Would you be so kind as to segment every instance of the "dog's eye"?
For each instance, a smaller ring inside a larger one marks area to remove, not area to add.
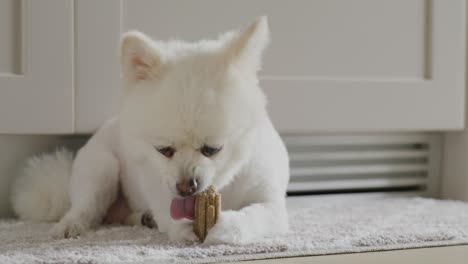
[[[172,147],[162,147],[160,148],[156,147],[156,150],[163,155],[168,158],[173,158],[171,157],[175,154],[176,150]]]
[[[209,157],[216,155],[222,148],[223,147],[212,147],[204,145],[200,150],[200,151],[204,156]]]

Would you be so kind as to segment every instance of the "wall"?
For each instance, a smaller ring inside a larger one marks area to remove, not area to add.
[[[466,128],[462,131],[458,132],[449,132],[444,134],[444,150],[442,164],[441,198],[461,200],[468,201],[468,131]],[[465,75],[465,128],[468,124],[468,99],[466,90],[468,86],[466,81],[468,74],[468,67],[465,67],[466,70]],[[465,61],[465,64],[468,64],[468,56]],[[468,4],[466,7],[468,13]]]
[[[442,168],[441,198],[468,201],[468,131],[466,128],[462,131],[458,132],[449,132],[444,134],[444,150],[442,163],[443,169]],[[468,123],[468,106],[467,108],[468,100],[466,89],[465,87],[465,128]],[[465,85],[467,85],[466,79],[468,75],[468,68],[465,77]]]
[[[441,188],[441,196],[442,198],[468,201],[468,132],[466,129],[461,132],[453,132],[445,134],[444,151],[443,166]]]

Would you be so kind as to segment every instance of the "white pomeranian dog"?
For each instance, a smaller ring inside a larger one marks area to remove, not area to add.
[[[55,237],[75,237],[105,222],[135,224],[141,223],[167,233],[171,241],[197,241],[192,229],[193,195],[212,185],[222,194],[222,211],[216,224],[209,232],[205,240],[207,244],[227,243],[236,244],[248,243],[266,236],[288,231],[288,222],[285,195],[289,177],[289,163],[286,149],[266,112],[266,99],[258,84],[257,72],[260,68],[262,53],[269,42],[269,31],[266,17],[261,17],[244,30],[224,34],[215,40],[204,40],[194,43],[174,41],[164,42],[154,41],[142,33],[134,31],[124,34],[121,45],[121,58],[125,93],[119,114],[101,127],[73,159],[71,154],[64,150],[31,159],[12,188],[12,204],[15,212],[21,219],[37,221],[58,221],[51,231]]]

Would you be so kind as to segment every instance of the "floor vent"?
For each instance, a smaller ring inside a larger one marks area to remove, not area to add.
[[[385,134],[381,135],[289,135],[282,136],[289,151],[291,170],[291,177],[288,189],[289,194],[300,193],[329,193],[352,192],[387,191],[404,191],[408,190],[419,191],[429,196],[437,196],[441,144],[440,135],[432,134]]]

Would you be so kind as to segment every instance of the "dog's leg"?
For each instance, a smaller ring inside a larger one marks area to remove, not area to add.
[[[286,206],[286,190],[289,177],[289,169],[287,156],[285,149],[279,144],[275,144],[277,148],[255,156],[257,160],[253,160],[238,176],[226,190],[222,191],[222,200],[227,201],[227,205],[237,210],[222,211],[216,224],[208,233],[205,243],[210,244],[224,243],[241,244],[247,243],[267,236],[286,232],[288,229],[288,216]],[[239,194],[239,190],[245,190],[244,193]],[[257,149],[269,149],[266,147],[260,147]],[[275,143],[274,139],[266,141]],[[276,143],[280,143],[278,136]]]
[[[198,237],[195,234],[193,230],[193,222],[186,219],[180,219],[182,220],[177,220],[170,223],[168,227],[168,234],[170,241],[185,242],[193,242],[198,241]]]
[[[69,191],[71,203],[71,207],[61,221],[55,225],[51,231],[54,237],[76,237],[87,230],[100,224],[107,211],[116,198],[118,193],[119,175],[119,165],[118,161],[111,151],[95,143],[87,145],[80,150],[74,162],[70,182]]]
[[[214,227],[210,230],[204,244],[217,244],[221,243],[236,244],[242,244],[250,242],[268,235],[276,234],[286,232],[288,228],[288,221],[284,198],[283,201],[260,203],[254,203],[237,211],[223,211]]]
[[[136,212],[132,213],[125,218],[124,223],[125,225],[136,226],[145,226],[149,228],[157,228],[157,224],[154,218],[152,213],[148,211],[144,213],[140,212]]]

